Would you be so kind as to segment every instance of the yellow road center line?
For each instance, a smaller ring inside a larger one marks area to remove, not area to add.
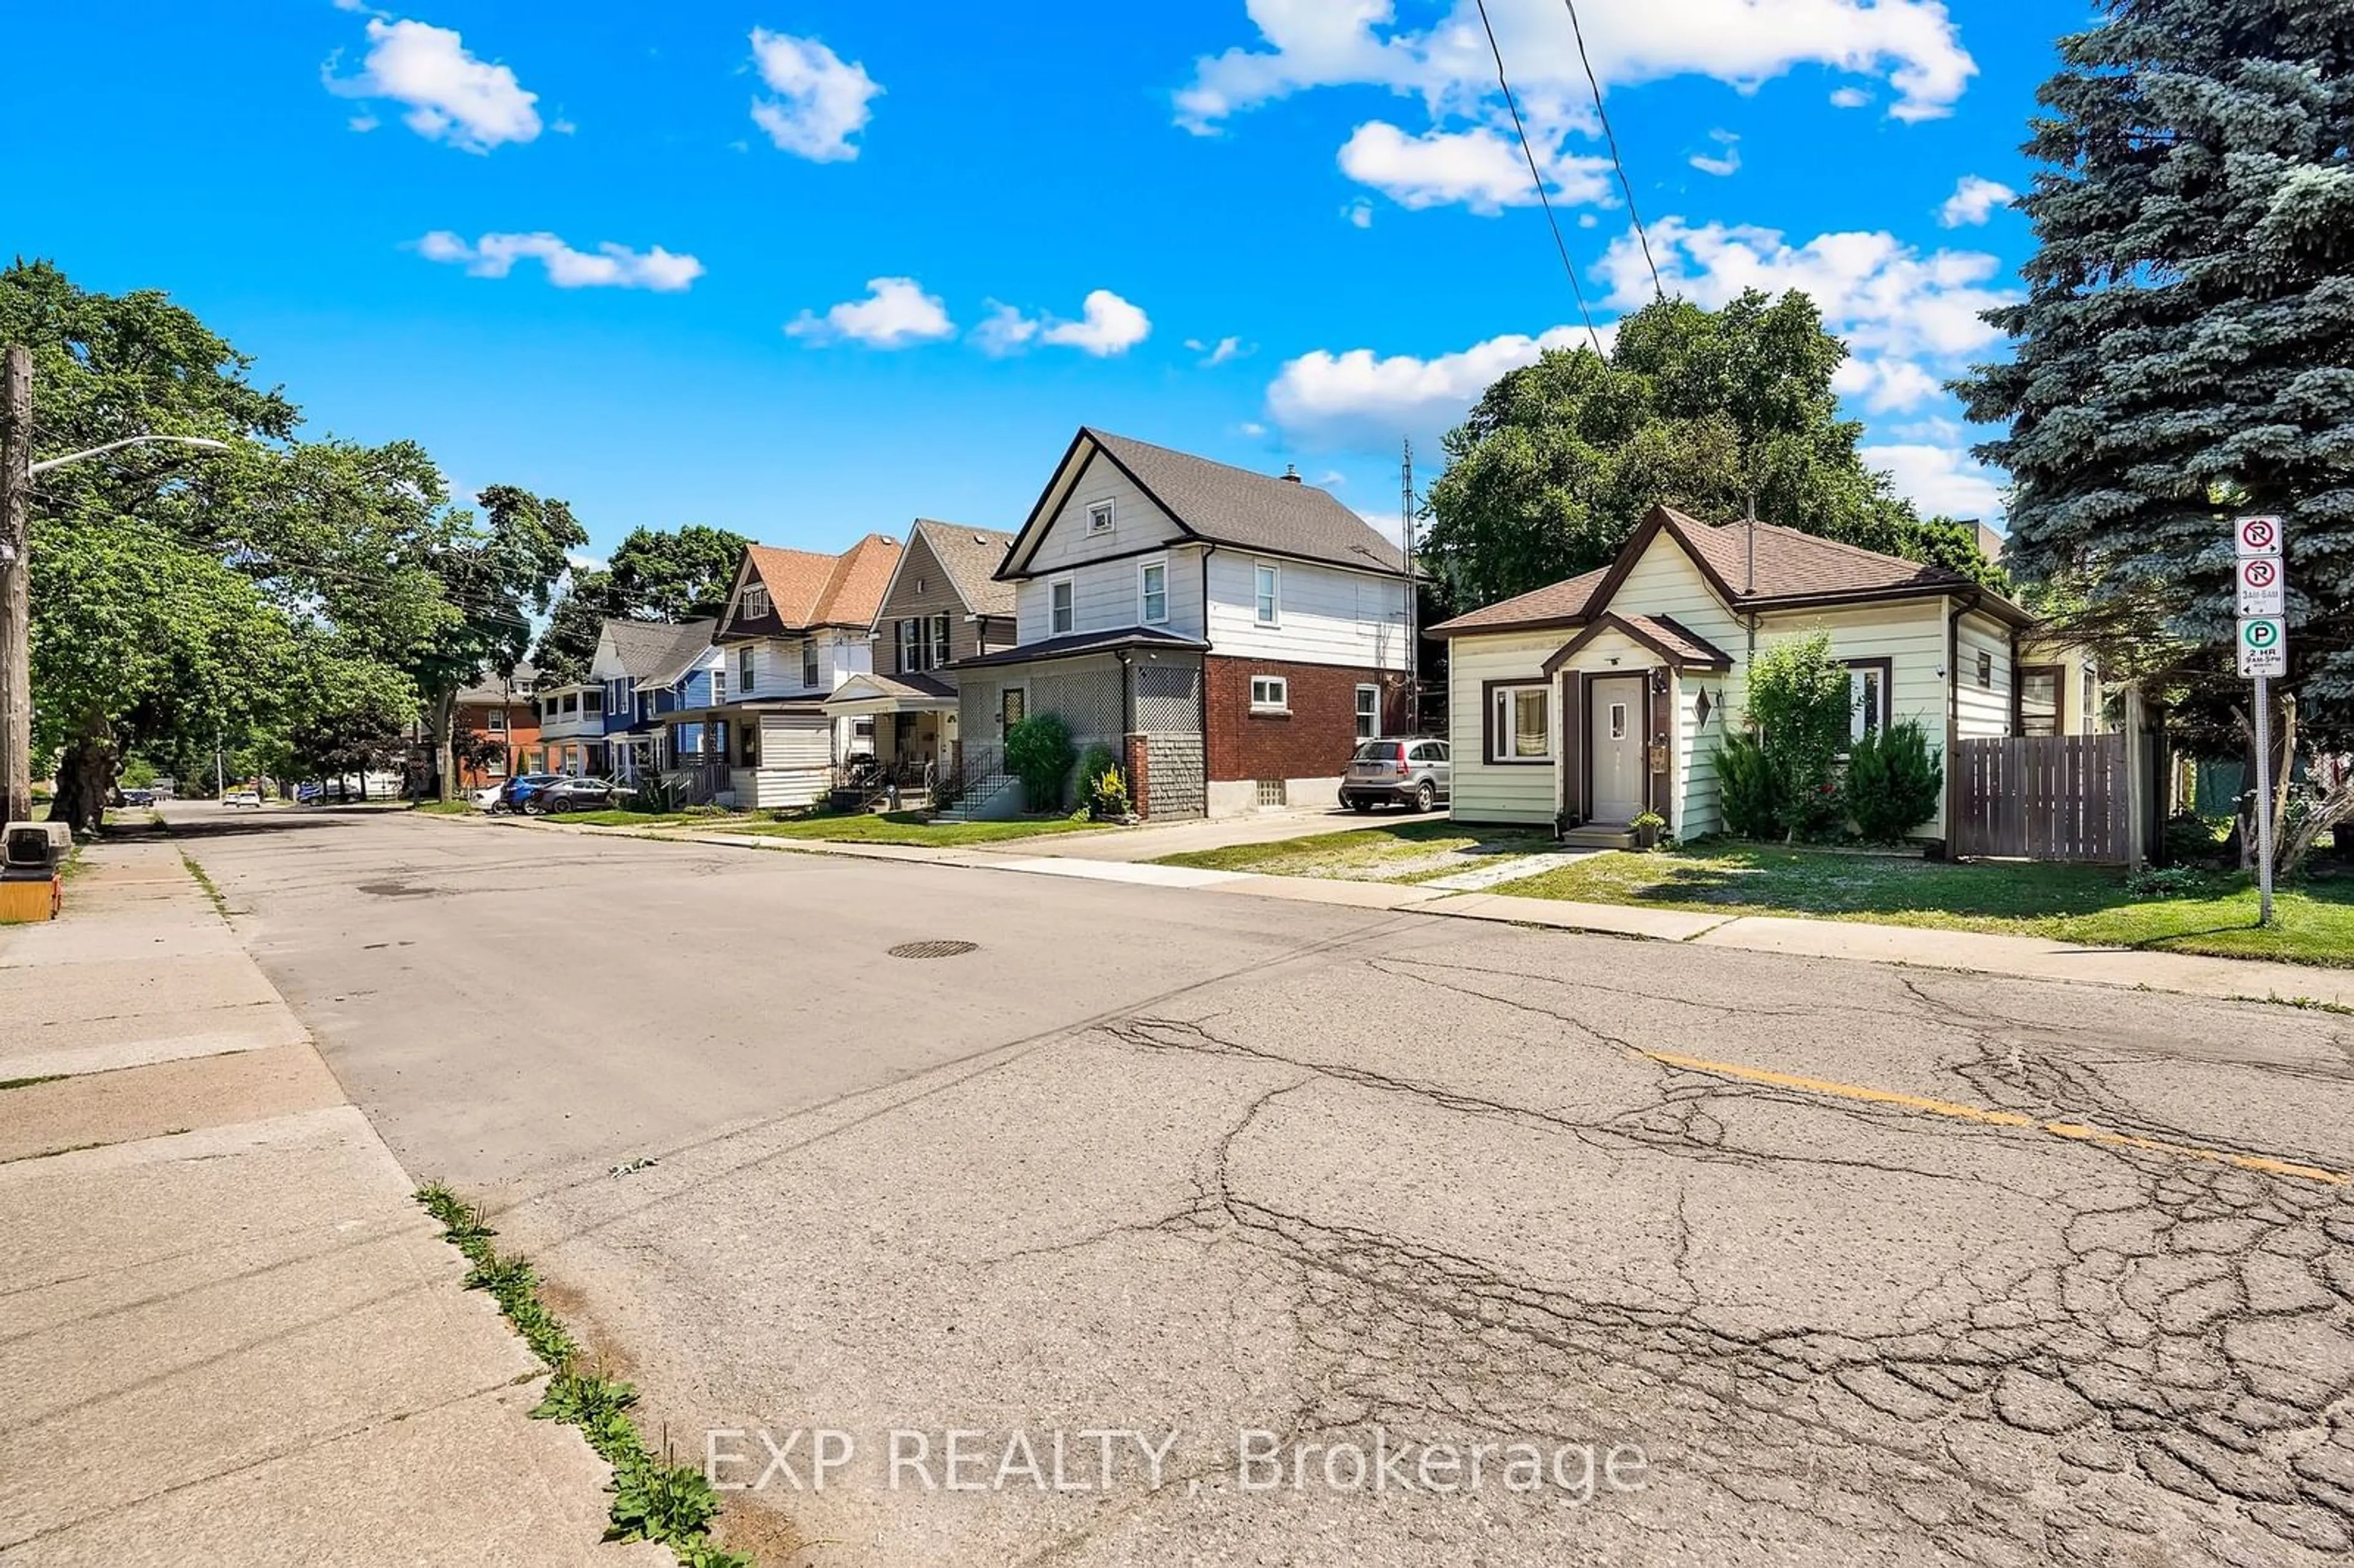
[[[2101,1128],[2079,1122],[2042,1120],[2024,1114],[1666,1052],[1638,1049],[1636,1054],[1664,1065],[1852,1101],[1883,1105],[1990,1126],[2031,1128],[2071,1140],[2209,1161],[2254,1171],[2345,1187],[2354,1181],[2346,1174],[2288,1160],[2179,1144]]]

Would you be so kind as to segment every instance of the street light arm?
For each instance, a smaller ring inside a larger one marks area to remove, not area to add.
[[[37,474],[136,445],[153,443],[180,444],[208,450],[225,451],[230,450],[226,442],[209,439],[182,436],[147,434],[121,439],[89,450],[29,464],[27,473]]]

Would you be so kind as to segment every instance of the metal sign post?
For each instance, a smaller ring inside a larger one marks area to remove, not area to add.
[[[2255,807],[2259,865],[2260,926],[2274,924],[2274,795],[2272,774],[2269,681],[2274,674],[2286,675],[2285,525],[2278,517],[2253,516],[2235,521],[2235,569],[2238,589],[2238,657],[2240,674],[2253,681],[2253,726],[2256,755]]]

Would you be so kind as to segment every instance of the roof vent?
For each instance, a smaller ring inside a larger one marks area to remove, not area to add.
[[[1287,464],[1287,470],[1281,477],[1285,482],[1291,482],[1296,484],[1303,482],[1295,464]]]

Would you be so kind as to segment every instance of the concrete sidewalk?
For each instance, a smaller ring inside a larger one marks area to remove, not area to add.
[[[115,842],[90,851],[58,923],[0,929],[1,1079],[0,1172],[0,1559],[12,1565],[422,1563],[659,1564],[672,1558],[658,1546],[603,1546],[605,1468],[572,1429],[529,1420],[542,1371],[483,1294],[461,1289],[463,1263],[409,1197],[412,1182],[343,1093],[304,1033],[168,842]]]

